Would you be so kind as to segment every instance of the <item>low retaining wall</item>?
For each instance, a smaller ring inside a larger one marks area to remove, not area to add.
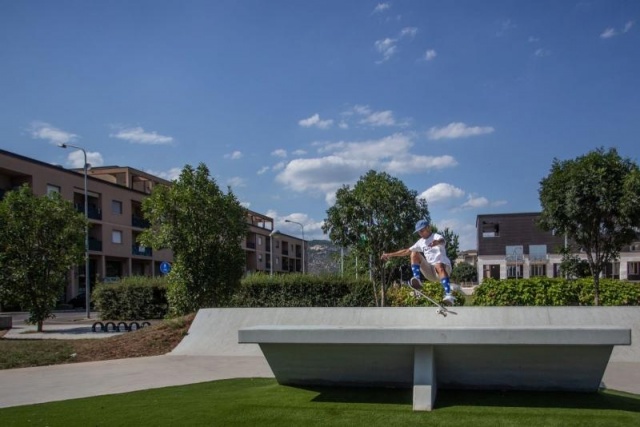
[[[628,328],[632,329],[631,346],[616,346],[610,358],[611,362],[640,362],[640,308],[636,307],[453,307],[454,314],[444,317],[436,315],[435,308],[412,307],[408,308],[236,308],[202,309],[196,315],[188,334],[171,354],[178,355],[236,356],[263,356],[258,344],[238,344],[238,329],[261,325],[313,325],[403,327],[587,327],[607,326]]]
[[[13,328],[12,327],[12,316],[0,315],[0,330],[9,329]]]

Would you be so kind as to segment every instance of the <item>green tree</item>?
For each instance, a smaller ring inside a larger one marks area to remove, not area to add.
[[[322,228],[333,243],[349,249],[352,256],[357,256],[359,265],[368,265],[374,283],[381,283],[382,297],[381,305],[384,304],[383,264],[379,254],[409,245],[416,221],[420,219],[430,219],[426,201],[418,198],[416,192],[408,189],[401,181],[385,173],[381,173],[371,170],[359,179],[352,189],[347,184],[337,191],[335,204],[327,210],[327,217]]]
[[[451,275],[451,279],[456,282],[477,282],[477,272],[476,268],[472,265],[466,262],[462,262],[454,266]]]
[[[558,252],[562,255],[560,266],[560,276],[571,281],[578,278],[590,277],[591,275],[588,262],[580,259],[580,257],[573,252],[572,248],[570,245],[560,248]]]
[[[550,174],[542,180],[539,192],[542,212],[539,224],[544,230],[553,230],[566,235],[585,252],[594,282],[594,304],[599,306],[599,277],[605,265],[617,258],[621,248],[634,240],[640,221],[640,172],[637,165],[628,158],[621,158],[615,149],[606,150],[599,148],[573,160],[562,161],[554,159]]]
[[[225,305],[239,284],[244,272],[245,256],[241,243],[247,232],[246,209],[242,207],[230,189],[225,195],[210,176],[208,168],[202,162],[195,170],[189,165],[185,166],[177,180],[170,186],[156,186],[150,197],[144,200],[142,208],[145,218],[150,221],[151,227],[142,233],[140,239],[142,244],[158,249],[170,248],[174,255],[174,264],[168,279],[167,297],[172,315],[180,315],[195,311],[200,308]]]
[[[75,265],[81,263],[84,257],[84,241],[86,221],[83,215],[76,211],[71,203],[62,199],[57,193],[42,197],[34,196],[29,186],[25,184],[16,190],[8,192],[0,203],[0,299],[7,298],[18,303],[29,312],[28,322],[37,325],[37,330],[41,333],[44,320],[54,317],[52,312],[66,285],[68,272]]]
[[[446,252],[447,256],[452,264],[452,269],[454,266],[456,258],[457,260],[459,249],[459,236],[447,227],[441,233],[438,229],[436,225],[432,225],[432,232],[441,234],[445,240]]]

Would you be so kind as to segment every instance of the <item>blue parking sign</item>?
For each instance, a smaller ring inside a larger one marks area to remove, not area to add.
[[[165,275],[169,273],[171,270],[171,264],[165,261],[163,261],[160,265],[160,269],[161,273],[165,274]]]

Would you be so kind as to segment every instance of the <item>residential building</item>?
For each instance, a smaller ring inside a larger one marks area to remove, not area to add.
[[[92,284],[132,275],[155,276],[161,274],[160,265],[163,261],[172,262],[173,256],[170,250],[153,250],[138,243],[138,235],[150,225],[142,216],[142,203],[156,185],[171,185],[171,182],[131,167],[108,166],[89,168],[87,182],[89,229],[89,270]],[[84,213],[84,169],[67,169],[0,149],[0,200],[4,197],[4,193],[25,184],[29,185],[35,195],[45,195],[55,191],[65,199],[72,201],[78,211]],[[247,210],[249,229],[242,245],[246,255],[246,272],[302,272],[302,266],[304,241],[295,237],[275,232],[272,218]],[[71,270],[69,280],[62,299],[67,301],[85,290],[85,270],[84,263]],[[274,250],[272,256],[270,235],[273,231]],[[273,271],[270,263],[273,257]]]
[[[556,277],[560,275],[560,266],[562,259],[559,249],[572,243],[562,235],[558,235],[551,231],[544,231],[536,224],[541,214],[534,212],[532,213],[511,213],[478,215],[476,220],[478,257],[477,261],[478,279],[480,283],[486,278],[504,279],[509,278],[527,278],[539,276]],[[640,240],[623,248],[617,261],[607,265],[602,275],[606,277],[628,280],[640,280]],[[586,260],[586,254],[577,251],[576,255]]]

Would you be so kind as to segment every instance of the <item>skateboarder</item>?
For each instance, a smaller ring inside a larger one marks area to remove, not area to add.
[[[451,271],[451,263],[447,256],[444,237],[437,233],[433,233],[429,222],[425,220],[421,220],[416,223],[415,231],[421,237],[414,245],[409,248],[382,254],[381,259],[386,260],[391,257],[405,256],[410,255],[412,272],[413,276],[409,282],[412,287],[419,290],[423,288],[420,279],[421,270],[427,280],[434,281],[439,281],[443,287],[445,292],[444,302],[451,305],[456,301],[452,294],[449,282],[449,275]]]

